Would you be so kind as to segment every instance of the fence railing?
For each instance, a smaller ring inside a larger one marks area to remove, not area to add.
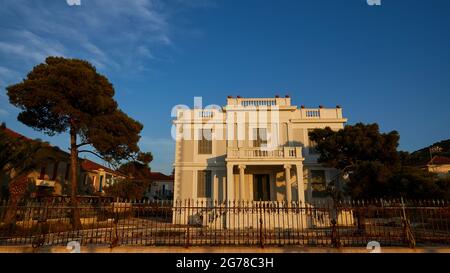
[[[74,229],[71,223],[73,209],[68,198],[53,199],[25,200],[15,204],[7,201],[0,201],[0,245],[32,245],[36,247],[44,245],[65,245],[71,241],[77,241],[83,245],[93,244],[115,246],[119,245],[210,246],[281,246],[285,245],[341,247],[346,246],[366,246],[369,241],[377,241],[383,246],[450,245],[450,203],[446,201],[412,201],[394,200],[323,202],[308,204],[277,202],[237,202],[195,201],[191,200],[138,202],[134,201],[109,199],[85,199],[77,205],[82,227]]]

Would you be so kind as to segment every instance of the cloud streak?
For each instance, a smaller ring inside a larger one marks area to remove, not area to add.
[[[16,0],[2,2],[0,13],[0,33],[0,60],[4,63],[22,63],[29,67],[44,60],[46,56],[51,55],[82,58],[89,60],[101,69],[106,70],[134,72],[135,68],[141,67],[143,62],[159,60],[154,56],[158,50],[173,47],[173,27],[170,22],[171,18],[175,15],[169,2],[156,0],[102,0],[82,1],[81,6],[69,6],[63,1],[33,0],[35,1]],[[192,1],[175,2],[176,5],[183,5],[190,8],[195,7]]]

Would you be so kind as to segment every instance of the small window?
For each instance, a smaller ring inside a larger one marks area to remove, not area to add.
[[[253,131],[253,146],[256,147],[266,147],[267,145],[267,129],[265,128],[254,128]]]
[[[311,181],[310,181],[312,189],[312,196],[315,197],[325,197],[326,195],[326,182],[325,171],[323,170],[311,170]]]
[[[211,196],[211,183],[212,185],[211,176],[211,171],[209,170],[202,170],[197,172],[197,197],[202,198],[210,198]]]
[[[212,130],[210,129],[200,129],[199,131],[198,150],[198,154],[212,154]]]

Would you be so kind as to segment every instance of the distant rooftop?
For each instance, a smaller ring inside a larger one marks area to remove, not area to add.
[[[106,172],[114,174],[120,176],[125,176],[123,173],[116,171],[97,163],[92,161],[88,159],[80,159],[81,163],[81,168],[85,171],[99,171],[97,170],[102,169]]]
[[[173,175],[168,176],[162,173],[158,172],[151,172],[150,175],[150,179],[154,181],[173,181],[174,179]]]
[[[435,156],[429,161],[428,165],[450,165],[450,159],[449,157],[441,156]]]

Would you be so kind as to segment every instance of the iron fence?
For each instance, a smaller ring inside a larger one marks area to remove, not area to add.
[[[369,241],[377,241],[384,246],[411,246],[450,245],[450,203],[446,201],[377,200],[367,201],[344,201],[334,202],[330,200],[308,204],[278,202],[232,201],[228,202],[187,200],[179,201],[139,201],[119,200],[108,198],[81,198],[77,206],[82,227],[74,228],[71,221],[74,210],[69,198],[63,198],[44,198],[13,203],[6,201],[0,201],[0,245],[32,245],[36,247],[46,245],[66,245],[71,241],[77,241],[82,245],[107,245],[112,247],[120,245],[160,246],[282,246],[286,245],[343,247],[348,246],[366,246]]]

